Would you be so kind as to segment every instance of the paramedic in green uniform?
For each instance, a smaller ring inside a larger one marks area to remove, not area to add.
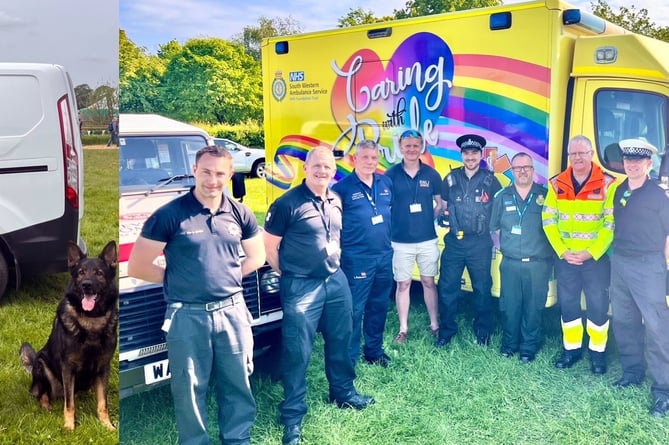
[[[527,363],[533,361],[543,342],[542,323],[542,312],[546,302],[549,278],[551,273],[554,257],[552,249],[543,231],[541,214],[547,189],[533,181],[534,169],[531,156],[525,153],[518,153],[511,160],[514,182],[497,193],[494,198],[490,229],[495,240],[499,239],[498,247],[503,255],[500,266],[501,292],[499,305],[503,324],[503,332],[501,354],[509,359],[518,351],[520,362]]]

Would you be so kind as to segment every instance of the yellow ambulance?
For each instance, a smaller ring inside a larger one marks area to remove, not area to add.
[[[382,150],[381,172],[399,161],[398,137],[406,129],[417,129],[424,135],[426,145],[422,160],[444,175],[461,164],[456,138],[465,133],[478,133],[488,140],[483,159],[505,185],[511,180],[510,160],[516,152],[525,152],[533,157],[537,181],[543,183],[567,166],[566,144],[570,136],[583,133],[595,143],[595,161],[614,174],[623,172],[618,140],[641,137],[660,149],[653,172],[655,176],[668,143],[669,73],[669,44],[630,32],[559,0],[547,0],[449,13],[264,40],[262,54],[266,156],[267,198],[269,202],[303,179],[302,167],[307,151],[318,145],[330,146],[339,156],[336,180],[352,172],[351,153],[356,143],[363,139],[377,140]],[[494,261],[494,295],[499,293],[497,265]],[[463,290],[472,289],[465,275]]]

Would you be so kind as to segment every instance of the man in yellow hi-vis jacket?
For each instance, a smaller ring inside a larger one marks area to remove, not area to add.
[[[555,265],[558,299],[560,305],[564,350],[554,365],[561,369],[570,368],[582,358],[583,328],[581,301],[581,292],[585,292],[586,304],[586,328],[589,338],[588,348],[591,361],[591,371],[595,374],[605,374],[607,369],[605,354],[609,325],[608,310],[609,304],[608,291],[610,272],[610,264],[606,252],[613,239],[614,220],[613,215],[613,197],[615,190],[614,178],[592,162],[593,150],[591,141],[586,136],[575,136],[569,141],[568,150],[570,165],[567,169],[549,180],[547,194],[542,214],[543,227],[549,241],[558,256]]]

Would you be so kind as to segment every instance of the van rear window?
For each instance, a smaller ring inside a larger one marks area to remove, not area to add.
[[[40,122],[43,116],[44,112],[42,105],[40,85],[38,79],[31,75],[20,75],[9,74],[0,76],[0,117],[0,136],[5,137],[12,137],[25,135]],[[54,103],[54,112],[56,109],[56,104]]]

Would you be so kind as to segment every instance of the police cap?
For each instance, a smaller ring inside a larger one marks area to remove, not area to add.
[[[462,151],[467,150],[482,150],[486,145],[486,140],[481,136],[474,134],[466,134],[456,139],[456,144]]]
[[[623,158],[628,159],[633,159],[650,158],[659,151],[652,144],[640,139],[626,139],[619,142]]]

